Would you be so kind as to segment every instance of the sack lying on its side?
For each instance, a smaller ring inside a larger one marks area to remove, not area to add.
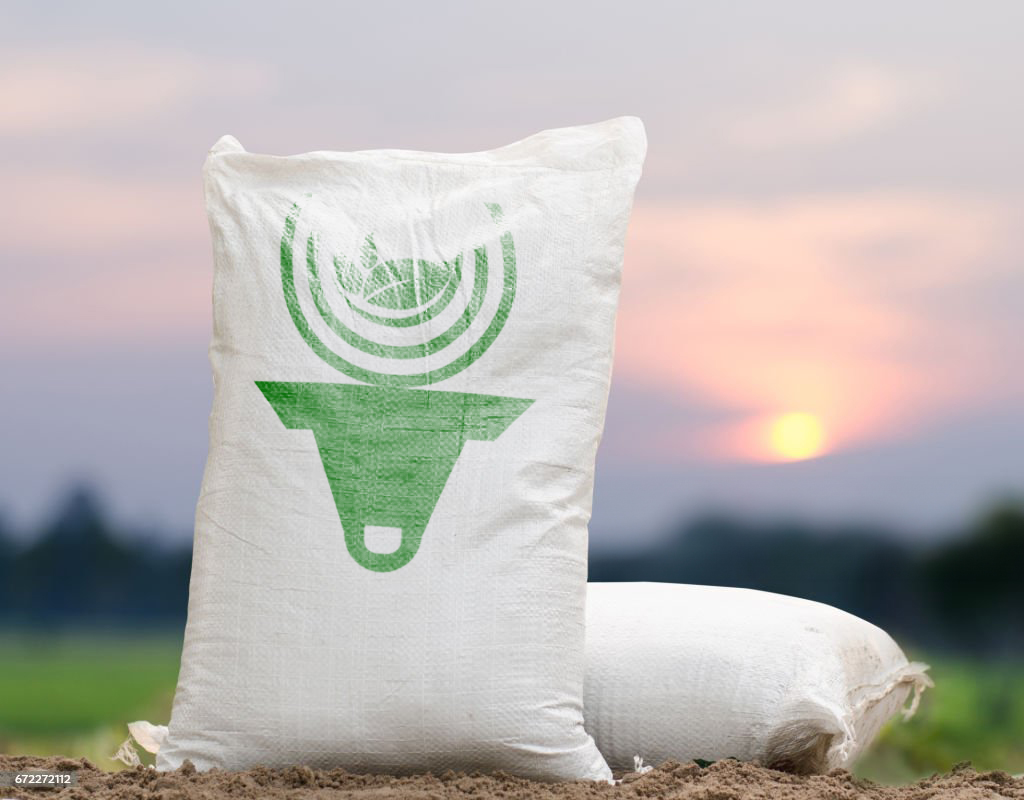
[[[594,583],[588,589],[586,664],[584,707],[586,726],[612,769],[632,768],[637,754],[652,765],[674,760],[734,758],[759,761],[769,767],[806,775],[849,765],[868,746],[886,721],[911,700],[903,715],[908,718],[916,709],[920,692],[933,684],[925,673],[928,665],[908,662],[901,649],[883,630],[848,613],[820,603],[759,591],[718,587],[646,583]]]

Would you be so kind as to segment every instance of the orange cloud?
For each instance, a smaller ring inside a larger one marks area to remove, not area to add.
[[[954,292],[1000,269],[998,256],[1009,221],[1000,209],[984,203],[930,194],[882,194],[812,196],[758,205],[705,205],[636,208],[630,228],[617,347],[617,370],[647,384],[682,391],[696,387],[709,402],[752,410],[748,426],[758,417],[796,411],[811,412],[821,419],[834,446],[889,435],[983,396],[997,377],[985,356],[994,334],[983,326],[952,324],[938,305],[921,299],[922,292]],[[763,457],[734,426],[710,432],[704,450],[726,456]]]

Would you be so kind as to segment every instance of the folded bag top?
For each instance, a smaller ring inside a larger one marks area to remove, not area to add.
[[[583,726],[582,699],[586,555],[595,455],[604,425],[625,232],[646,149],[642,122],[626,116],[596,124],[546,131],[496,150],[458,155],[404,150],[322,151],[284,157],[249,153],[228,135],[211,148],[202,173],[214,253],[213,334],[209,352],[215,384],[208,459],[197,509],[187,630],[172,717],[156,766],[170,770],[189,758],[198,769],[294,764],[396,773],[453,769],[507,772],[540,779],[609,779],[610,771]]]

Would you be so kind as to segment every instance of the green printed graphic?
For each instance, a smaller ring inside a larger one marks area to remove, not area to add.
[[[456,294],[461,278],[462,254],[451,261],[433,262],[423,259],[381,260],[372,236],[367,236],[361,251],[359,265],[340,256],[334,256],[335,275],[349,308],[370,321],[393,327],[407,327],[428,321],[446,308]],[[415,312],[404,316],[379,316],[357,304],[352,298],[360,298],[367,303],[384,309]]]
[[[407,564],[417,552],[426,527],[451,472],[467,440],[493,441],[532,404],[532,400],[443,391],[419,391],[348,384],[274,382],[258,381],[257,385],[288,429],[313,431],[350,554],[362,567],[379,572],[390,572]],[[365,526],[401,528],[401,545],[387,555],[370,551],[365,543]]]
[[[350,329],[331,309],[325,299],[317,265],[317,238],[314,233],[307,241],[307,264],[311,293],[318,311],[331,330],[347,343],[370,355],[397,359],[422,358],[437,352],[453,342],[468,329],[482,307],[487,287],[487,253],[485,248],[477,248],[476,253],[476,267],[473,294],[464,312],[454,324],[443,333],[427,342],[415,345],[401,346],[381,344],[369,340]]]
[[[533,400],[480,394],[400,388],[435,384],[469,367],[493,344],[509,317],[516,291],[516,254],[511,232],[501,229],[504,217],[498,204],[486,204],[501,247],[500,299],[492,318],[472,343],[446,363],[416,372],[392,373],[362,366],[333,349],[315,331],[301,303],[295,281],[294,243],[301,206],[296,202],[286,218],[280,248],[281,277],[285,302],[292,320],[303,340],[323,361],[352,378],[373,385],[256,381],[258,387],[288,429],[313,431],[349,552],[357,563],[375,572],[390,572],[407,564],[418,550],[428,522],[466,441],[493,441],[532,404]],[[440,334],[425,327],[418,343],[398,345],[372,339],[375,328],[417,328],[431,322],[452,304],[464,282],[464,253],[443,261],[408,258],[382,258],[372,235],[365,236],[356,262],[334,254],[323,270],[320,237],[314,229],[305,240],[305,273],[311,303],[321,324],[348,347],[373,358],[400,360],[433,358],[468,334],[479,316],[487,294],[491,267],[487,246],[473,246],[473,284],[460,315]],[[401,529],[401,543],[393,553],[372,552],[366,545],[366,526]],[[350,320],[342,319],[327,298],[329,290],[341,295]]]
[[[324,361],[341,372],[357,380],[367,383],[397,386],[418,386],[438,383],[464,370],[486,352],[501,332],[509,316],[516,292],[516,259],[514,242],[510,231],[500,232],[502,260],[502,288],[498,307],[485,330],[467,350],[447,364],[423,372],[410,374],[382,372],[361,366],[332,349],[317,334],[306,317],[299,300],[295,282],[294,243],[296,226],[302,207],[296,202],[286,218],[280,249],[282,283],[285,301],[294,325],[308,346]],[[450,343],[467,329],[478,311],[486,285],[487,277],[475,279],[473,291],[465,313],[452,325],[458,329],[454,336],[447,332],[409,350],[392,351],[388,345],[374,342],[352,330],[327,307],[316,261],[317,251],[317,236],[311,233],[306,243],[306,263],[311,293],[318,312],[334,333],[361,352],[393,358],[414,358],[435,352]],[[487,247],[475,246],[474,251],[478,272],[489,273],[490,266]],[[495,225],[501,226],[503,219],[502,208],[496,204],[486,204]]]
[[[425,323],[432,319],[447,308],[455,296],[461,282],[462,270],[462,255],[460,254],[451,262],[444,262],[445,272],[448,276],[443,292],[436,295],[436,299],[428,300],[423,310],[404,316],[380,316],[361,307],[346,296],[348,307],[364,318],[374,323],[394,327],[408,327]],[[371,296],[370,302],[382,304],[388,299],[382,292]],[[411,269],[412,259],[403,259],[397,267],[404,272],[407,268]],[[420,262],[423,272],[429,272],[428,262]],[[338,261],[336,256],[335,261],[336,269]],[[441,274],[440,269],[434,274]],[[339,277],[339,283],[344,286]]]

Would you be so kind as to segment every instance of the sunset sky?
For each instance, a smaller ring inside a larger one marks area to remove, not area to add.
[[[0,176],[5,194],[0,222],[2,395],[0,513],[20,522],[42,519],[64,486],[83,478],[100,487],[119,519],[189,532],[205,456],[211,389],[206,349],[210,328],[211,255],[199,173],[207,148],[229,132],[251,151],[280,154],[387,147],[452,151],[491,149],[541,130],[633,113],[644,120],[651,145],[628,236],[608,426],[598,465],[593,534],[598,545],[627,547],[705,509],[892,523],[912,533],[942,533],[1001,495],[1024,492],[1024,54],[1024,4],[1011,0],[984,4],[775,2],[746,4],[615,2],[225,4],[185,0],[162,8],[130,2],[4,3],[0,28]]]

